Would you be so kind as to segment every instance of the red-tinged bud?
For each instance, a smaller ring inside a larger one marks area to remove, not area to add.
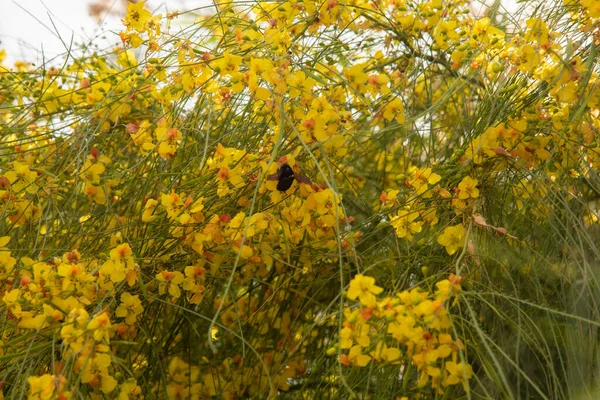
[[[383,190],[380,196],[380,198],[379,198],[382,203],[386,203],[387,199],[387,193],[384,191]]]
[[[229,172],[227,168],[225,167],[221,167],[218,172],[217,175],[218,178],[222,180],[224,180],[228,178],[229,176]]]
[[[177,137],[178,132],[177,128],[171,128],[167,130],[167,135],[169,139],[173,139]]]
[[[460,285],[460,284],[462,280],[462,276],[456,275],[452,273],[449,276],[449,281],[454,285]]]
[[[342,354],[340,357],[340,363],[341,363],[346,366],[350,366],[351,364],[350,360],[349,360],[347,355],[346,354]]]
[[[373,314],[373,309],[368,307],[364,307],[361,311],[361,315],[365,321],[367,321],[372,318]]]
[[[302,123],[302,125],[304,128],[311,129],[315,127],[316,123],[314,119],[312,118],[308,120],[307,120]]]
[[[70,251],[72,252],[67,252],[65,255],[68,262],[71,263],[79,261],[80,258],[76,251]]]

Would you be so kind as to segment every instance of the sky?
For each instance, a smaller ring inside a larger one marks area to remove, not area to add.
[[[32,61],[37,65],[44,60],[48,61],[57,56],[66,52],[72,40],[79,43],[95,43],[102,47],[117,43],[119,39],[115,33],[123,29],[119,16],[108,16],[99,27],[95,17],[89,16],[88,7],[90,1],[82,0],[0,0],[0,49],[5,49],[7,54],[5,64],[11,66],[18,60]],[[150,0],[145,3],[150,10],[165,14],[167,9],[172,10],[185,10],[208,2],[205,0]],[[502,4],[506,7],[514,6],[515,0],[503,0]],[[106,0],[109,4],[114,3],[117,8],[120,0]],[[112,29],[115,34],[106,33]],[[103,40],[101,34],[109,37]]]
[[[43,60],[49,60],[60,54],[64,54],[70,46],[70,42],[88,43],[102,31],[95,19],[88,14],[88,1],[80,0],[0,0],[0,48],[6,49],[7,57],[5,64],[11,65],[17,60],[35,61],[39,64]],[[104,27],[109,29],[120,30],[120,20],[116,17],[112,17],[105,20]],[[117,40],[119,36],[114,36],[112,43]]]
[[[39,63],[66,52],[69,47],[71,40],[78,43],[90,43],[92,39],[102,47],[119,42],[118,32],[124,29],[120,21],[121,16],[108,15],[99,26],[97,19],[89,15],[88,6],[93,1],[85,0],[0,0],[0,49],[5,49],[7,54],[5,64],[12,65],[17,60],[35,61]],[[167,7],[171,10],[184,10],[190,7],[184,3],[194,4],[205,3],[206,0],[150,0],[146,2],[147,8],[154,12],[165,14]],[[124,10],[120,0],[105,0],[108,4]],[[103,41],[103,36],[108,38]]]

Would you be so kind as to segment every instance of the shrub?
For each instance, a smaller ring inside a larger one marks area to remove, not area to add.
[[[120,46],[112,50],[89,47],[65,55],[60,66],[18,64],[13,68],[0,66],[0,311],[3,315],[0,362],[1,391],[6,398],[56,399],[75,398],[351,398],[569,398],[593,386],[598,376],[598,227],[600,96],[597,59],[600,13],[595,1],[526,2],[517,13],[505,13],[497,2],[481,16],[464,0],[327,1],[233,2],[164,16],[153,14],[141,2],[128,5]]]

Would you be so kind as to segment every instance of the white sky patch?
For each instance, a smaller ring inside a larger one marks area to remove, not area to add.
[[[1,9],[0,18],[0,48],[5,48],[7,55],[6,65],[12,66],[16,60],[32,61],[37,64],[67,52],[72,41],[76,43],[90,43],[92,39],[97,40],[97,36],[107,29],[119,30],[120,21],[115,17],[108,18],[102,26],[98,25],[95,19],[88,14],[88,1],[58,0],[0,0]],[[110,38],[106,43],[115,43],[119,36],[107,34]]]

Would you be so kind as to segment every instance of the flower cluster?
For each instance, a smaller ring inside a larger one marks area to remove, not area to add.
[[[60,66],[4,65],[5,53],[0,51],[0,315],[4,318],[0,348],[0,398],[20,396],[25,387],[31,398],[243,398],[301,394],[316,398],[427,396],[454,397],[465,388],[473,398],[513,392],[489,362],[523,350],[527,360],[548,360],[563,352],[557,337],[573,339],[587,329],[555,335],[550,345],[539,334],[553,310],[566,319],[574,312],[565,300],[575,291],[583,300],[588,283],[597,240],[600,151],[600,79],[597,60],[600,10],[592,0],[563,0],[564,19],[546,18],[544,9],[510,19],[475,15],[468,0],[291,0],[284,2],[221,2],[210,8],[154,15],[142,1],[128,3],[118,47],[68,56]],[[567,368],[538,365],[509,373],[521,374],[519,392],[555,397],[543,387],[557,388]],[[497,339],[519,328],[518,350]],[[513,324],[513,315],[528,315],[527,323]],[[594,310],[575,319],[594,322]],[[461,275],[470,287],[461,296]],[[369,377],[352,375],[369,366]]]
[[[339,361],[346,366],[366,367],[371,363],[393,366],[407,373],[407,365],[414,365],[419,376],[416,384],[421,387],[428,385],[443,394],[445,387],[461,383],[466,387],[465,382],[472,377],[472,368],[466,360],[467,350],[460,339],[452,337],[452,321],[448,310],[452,303],[456,303],[461,292],[461,278],[452,274],[449,279],[438,282],[435,291],[430,293],[419,288],[398,292],[391,296],[381,296],[383,289],[375,285],[374,278],[358,274],[351,280],[347,294],[348,299],[356,301],[344,310],[344,322],[339,347],[343,351]]]

